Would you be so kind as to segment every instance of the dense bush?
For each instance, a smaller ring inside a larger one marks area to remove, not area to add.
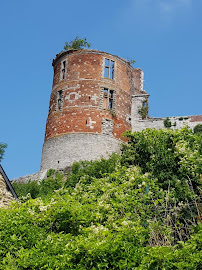
[[[202,133],[202,124],[199,124],[195,126],[193,130],[194,130],[194,133]]]
[[[28,183],[15,183],[17,182],[12,183],[13,186],[16,192],[19,197],[26,197],[29,193],[30,195],[30,197],[34,199],[38,197],[43,197],[48,195],[51,196],[54,191],[61,188],[63,185],[63,175],[56,171],[52,169],[50,169],[47,173],[47,178],[42,180],[43,181],[28,181]]]
[[[121,163],[128,166],[133,165],[137,165],[141,167],[143,172],[149,172],[158,179],[159,186],[165,189],[171,189],[175,193],[175,197],[179,200],[184,199],[186,195],[188,199],[191,195],[189,191],[193,188],[196,194],[200,193],[199,184],[200,186],[200,176],[202,173],[202,141],[200,135],[195,135],[187,126],[182,129],[176,130],[163,130],[147,129],[140,132],[130,133],[132,132],[126,132],[126,136],[128,137],[129,141],[128,145],[123,145]]]
[[[100,159],[102,160],[90,161],[86,161],[74,162],[72,168],[72,172],[67,178],[65,185],[65,187],[75,187],[75,186],[79,181],[81,177],[85,175],[86,183],[90,183],[92,178],[97,178],[97,179],[102,177],[106,174],[113,172],[120,158],[118,154],[113,153],[109,159],[107,160],[103,158]]]
[[[0,269],[12,270],[17,269],[77,269],[81,270],[100,269],[136,269],[143,270],[148,269],[199,270],[201,265],[202,255],[201,257],[202,235],[201,224],[196,224],[199,217],[199,196],[201,165],[201,142],[198,136],[186,128],[179,131],[161,130],[157,131],[149,130],[138,133],[127,133],[130,141],[127,145],[123,146],[123,153],[121,157],[114,155],[108,160],[75,163],[72,169],[72,174],[67,178],[66,187],[60,188],[53,193],[52,189],[47,189],[49,193],[45,195],[41,190],[42,198],[32,199],[24,198],[24,202],[14,202],[9,209],[0,209]],[[54,178],[52,174],[48,177]]]

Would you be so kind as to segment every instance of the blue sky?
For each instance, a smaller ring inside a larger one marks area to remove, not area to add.
[[[0,95],[1,99],[0,130],[0,141],[8,144],[2,164],[7,174],[10,179],[39,171],[42,147],[43,143],[53,76],[52,61],[56,54],[62,50],[65,42],[73,39],[77,36],[84,37],[92,44],[91,48],[105,51],[122,57],[136,60],[134,67],[142,68],[145,74],[145,89],[150,95],[150,117],[166,116],[195,115],[202,114],[201,104],[202,94],[202,0],[106,0],[101,1],[84,0],[71,1],[67,0],[28,0],[1,0],[0,5],[0,52],[1,56],[0,75]]]

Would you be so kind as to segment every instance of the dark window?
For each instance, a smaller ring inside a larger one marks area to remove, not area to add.
[[[109,59],[105,59],[105,63],[104,76],[106,78],[114,79],[114,61],[113,61]]]
[[[57,92],[57,97],[55,111],[60,110],[58,111],[62,111],[63,103],[63,91],[61,90]]]
[[[66,75],[66,60],[62,62],[61,65],[61,72],[60,77],[61,79],[65,79]]]

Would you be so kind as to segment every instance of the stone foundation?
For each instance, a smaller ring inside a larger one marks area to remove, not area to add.
[[[120,152],[120,141],[116,139],[112,136],[101,134],[85,134],[74,133],[52,138],[44,142],[42,154],[41,167],[42,172],[51,168],[56,169],[63,169],[72,165],[74,161],[89,160],[94,160],[99,159],[102,157],[107,158],[114,152]]]

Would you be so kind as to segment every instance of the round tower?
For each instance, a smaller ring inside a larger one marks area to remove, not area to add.
[[[46,170],[51,168],[58,169],[71,166],[74,161],[85,160],[94,160],[102,157],[106,157],[112,153],[119,151],[123,132],[131,129],[131,106],[132,96],[143,91],[143,74],[141,69],[134,69],[129,62],[117,56],[112,55],[108,53],[95,50],[68,50],[57,55],[52,64],[54,69],[53,85],[50,100],[49,112],[46,126],[45,139],[43,147],[41,165],[41,170]]]

